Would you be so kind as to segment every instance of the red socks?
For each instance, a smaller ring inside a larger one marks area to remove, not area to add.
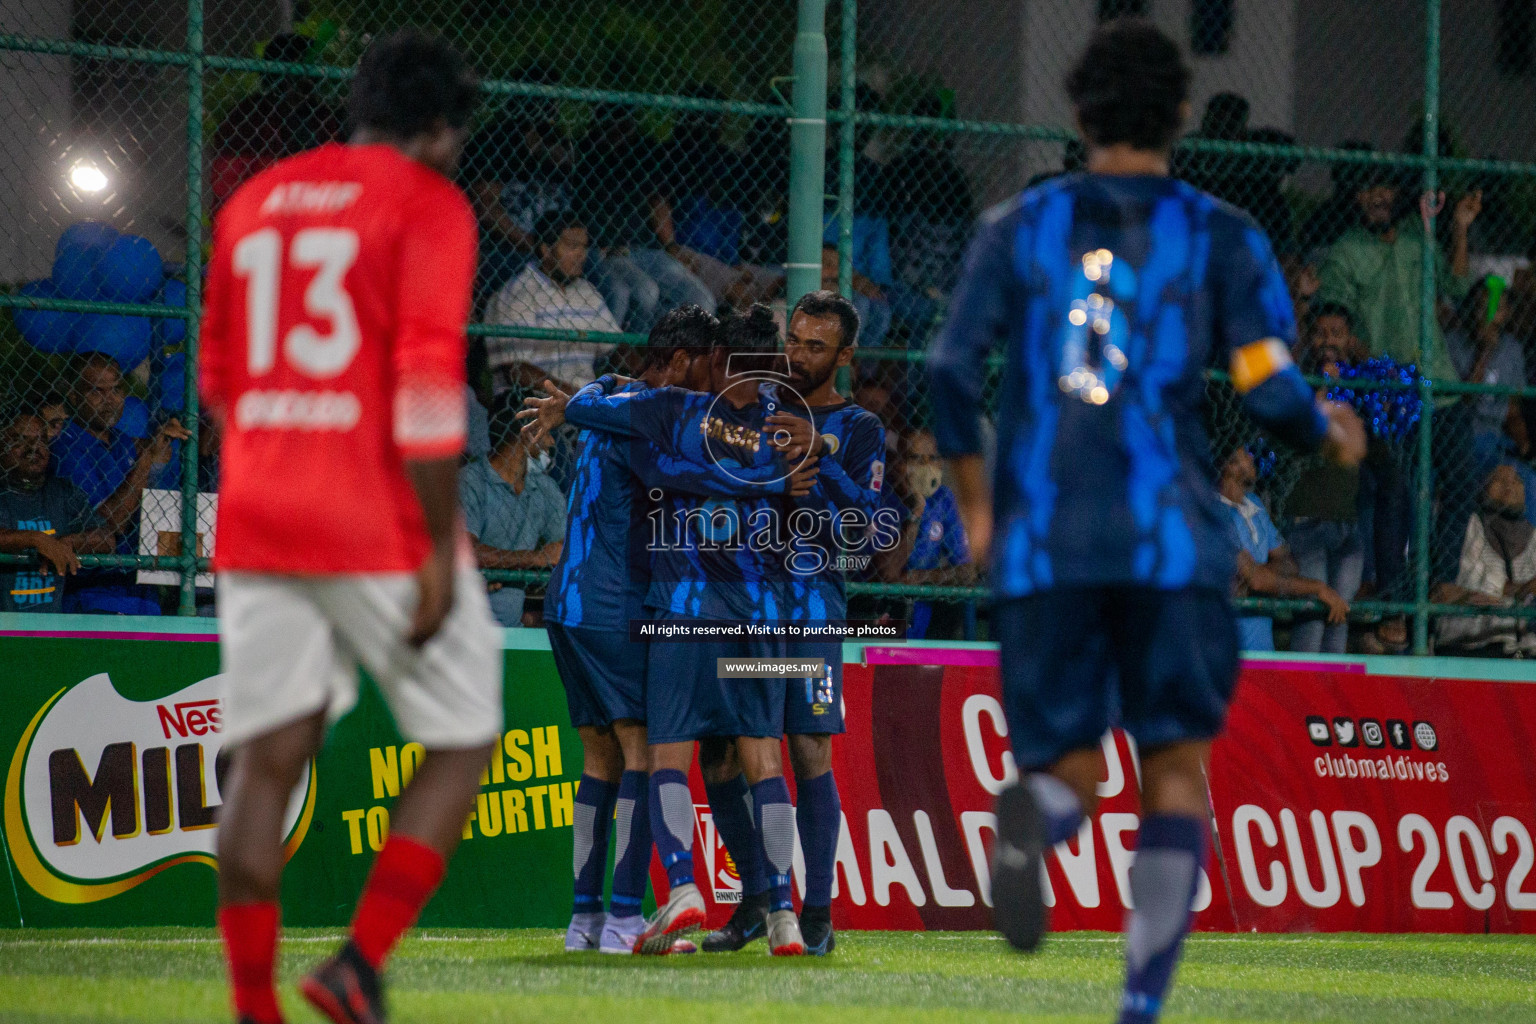
[[[278,938],[280,912],[277,903],[249,903],[221,907],[218,912],[218,925],[224,941],[237,1018],[244,1018],[259,1024],[284,1024],[274,988],[274,969]]]
[[[404,932],[410,928],[440,883],[446,867],[443,857],[429,847],[406,836],[391,836],[379,854],[358,905],[353,925],[353,941],[364,959],[377,970]],[[218,910],[218,926],[223,938],[237,1017],[259,1024],[284,1024],[273,983],[281,913],[278,904],[259,902],[225,906]]]
[[[441,881],[445,870],[445,861],[438,852],[416,840],[401,834],[387,839],[375,862],[368,882],[361,896],[353,923],[352,938],[363,958],[377,971],[398,940],[413,924]]]

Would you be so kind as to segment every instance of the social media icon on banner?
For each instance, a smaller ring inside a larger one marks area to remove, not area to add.
[[[1427,752],[1436,750],[1438,746],[1438,740],[1436,732],[1430,723],[1423,721],[1414,722],[1414,740],[1420,749]]]
[[[1385,737],[1380,723],[1372,719],[1362,719],[1359,724],[1360,733],[1365,746],[1372,748],[1380,748],[1385,746]]]
[[[1330,730],[1327,721],[1319,716],[1306,716],[1306,721],[1309,737],[1314,744],[1320,746],[1329,746],[1332,742]]]
[[[1407,750],[1412,746],[1407,725],[1403,720],[1388,720],[1386,725],[1389,742],[1394,749]]]
[[[1346,717],[1335,717],[1332,722],[1335,739],[1340,746],[1351,747],[1360,745],[1355,722],[1351,719]]]

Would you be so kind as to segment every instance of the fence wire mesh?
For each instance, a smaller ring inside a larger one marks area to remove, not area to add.
[[[1275,571],[1248,573],[1238,587],[1245,609],[1297,649],[1421,649],[1525,653],[1536,557],[1525,523],[1536,520],[1528,366],[1536,365],[1536,163],[1527,99],[1536,58],[1528,3],[1414,0],[1368,5],[1057,0],[992,9],[927,0],[848,4],[828,10],[829,85],[822,284],[850,295],[864,322],[846,392],[886,424],[890,488],[908,514],[904,548],[855,579],[856,613],[926,622],[929,636],[974,636],[983,578],[971,561],[930,433],[921,359],[943,321],[970,231],[981,212],[1032,182],[1083,166],[1061,79],[1096,23],[1120,15],[1149,15],[1183,43],[1194,69],[1191,131],[1174,153],[1174,173],[1253,214],[1270,234],[1285,267],[1299,326],[1295,356],[1323,390],[1360,408],[1372,426],[1371,456],[1357,473],[1335,471],[1253,434],[1218,371],[1210,382],[1212,455],[1255,557]],[[765,301],[783,315],[790,206],[789,88],[796,28],[794,5],[767,1],[343,0],[38,3],[0,6],[0,195],[10,228],[0,243],[0,376],[7,483],[0,510],[18,532],[46,519],[56,538],[4,556],[16,565],[4,608],[155,613],[213,610],[201,561],[211,543],[218,437],[191,400],[200,271],[210,217],[243,180],[282,157],[344,136],[347,76],[371,37],[403,24],[426,24],[459,44],[484,78],[484,101],[459,172],[482,228],[470,375],[480,415],[475,459],[507,440],[507,410],[546,378],[575,387],[606,370],[632,371],[652,323],[685,302],[725,311]],[[482,527],[510,546],[488,569],[504,620],[533,622],[557,530],[493,508]],[[534,470],[560,492],[569,487],[574,445],[567,435]],[[54,571],[64,536],[88,567],[65,585]],[[1323,611],[1346,604],[1353,627],[1328,624]]]

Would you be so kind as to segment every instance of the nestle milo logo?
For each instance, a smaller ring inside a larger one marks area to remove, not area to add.
[[[157,701],[133,701],[119,694],[106,674],[99,674],[58,693],[37,712],[12,755],[5,791],[6,840],[19,873],[35,891],[56,902],[83,903],[112,897],[171,867],[191,862],[214,867],[215,838],[223,779],[220,677],[213,676]],[[306,834],[316,796],[312,765],[288,808],[285,831],[290,856]]]
[[[173,734],[183,738],[221,732],[222,726],[220,702],[215,698],[191,701],[182,701],[172,704],[161,703],[156,705],[165,739],[170,740]]]

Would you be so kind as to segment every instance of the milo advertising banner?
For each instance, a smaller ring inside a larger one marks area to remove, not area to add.
[[[3,846],[6,865],[0,891],[0,926],[206,925],[213,922],[217,866],[215,851],[224,761],[217,642],[213,634],[49,632],[0,633],[0,750],[4,766]],[[508,650],[506,727],[497,756],[488,769],[449,878],[423,918],[427,924],[560,927],[569,914],[571,823],[582,757],[550,656],[541,643],[536,650]],[[418,745],[401,742],[378,695],[366,687],[357,711],[339,723],[293,796],[285,821],[284,921],[291,925],[343,925],[388,827],[390,806],[425,753]],[[49,618],[78,628],[81,619]]]

